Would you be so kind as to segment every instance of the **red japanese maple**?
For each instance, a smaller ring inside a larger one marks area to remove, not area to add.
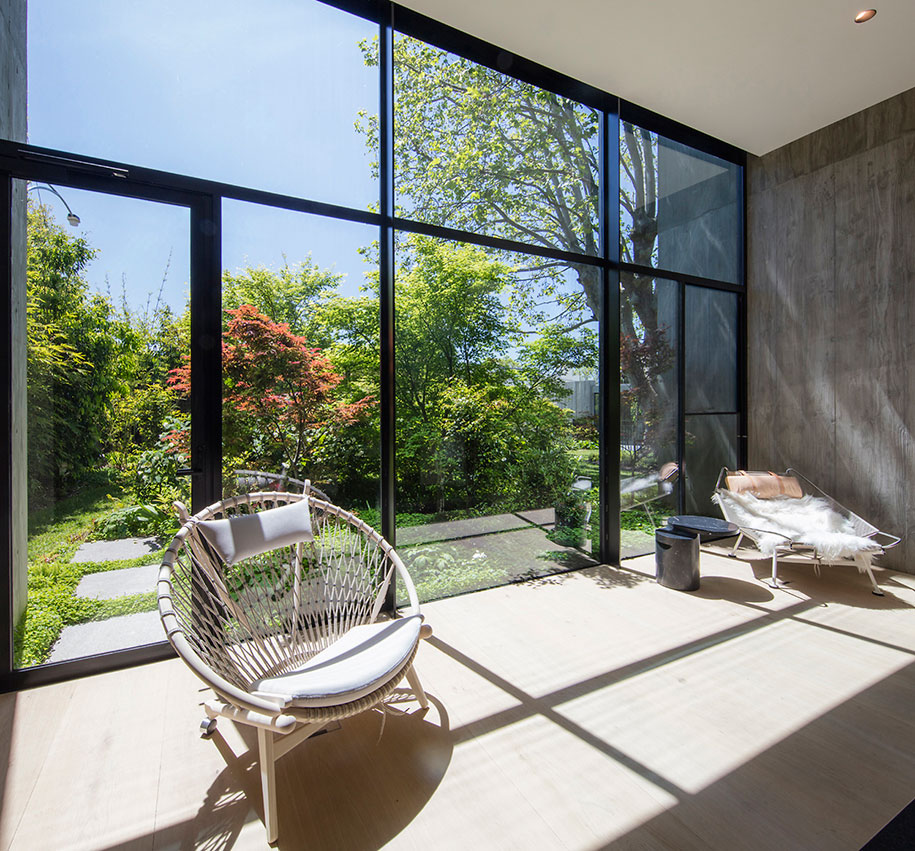
[[[260,464],[287,464],[291,475],[296,475],[307,461],[314,444],[330,430],[357,421],[374,405],[374,399],[369,396],[348,405],[335,398],[334,392],[343,379],[334,369],[328,358],[303,337],[292,333],[288,324],[274,322],[248,304],[225,311],[228,321],[222,342],[224,452]],[[169,384],[185,397],[190,393],[190,363],[186,362],[170,374]],[[183,442],[187,435],[178,433],[175,437]]]

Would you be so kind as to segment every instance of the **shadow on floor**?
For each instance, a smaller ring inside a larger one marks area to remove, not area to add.
[[[758,628],[801,615],[819,604],[807,601],[694,642],[543,695],[532,695],[435,636],[429,643],[516,699],[518,705],[453,730],[455,745],[539,715],[623,765],[677,800],[674,805],[623,835],[591,849],[764,849],[858,849],[908,802],[915,780],[915,765],[910,748],[874,735],[868,723],[874,712],[886,712],[888,707],[909,707],[915,700],[915,662],[908,662],[902,668],[831,709],[697,791],[690,790],[676,777],[669,777],[624,752],[572,720],[561,708],[572,700],[722,642],[740,638]],[[913,656],[912,650],[871,639],[864,640]],[[612,787],[602,791],[610,808],[614,807]],[[747,718],[747,724],[764,724],[764,718]],[[687,836],[694,836],[696,842],[684,845]],[[689,753],[689,742],[684,742],[684,752]]]
[[[772,601],[774,597],[774,592],[760,582],[754,582],[730,577],[712,576],[701,577],[701,584],[699,589],[689,593],[693,596],[709,599],[719,599],[737,603],[763,603]]]
[[[17,694],[13,692],[0,695],[0,807],[5,800],[7,776],[12,743],[17,701]]]
[[[438,700],[429,694],[430,710],[420,710],[408,689],[396,690],[385,713],[375,709],[346,720],[336,728],[307,740],[276,763],[280,849],[312,849],[316,851],[366,851],[384,846],[416,817],[439,785],[451,761],[453,747],[447,712]],[[154,847],[226,851],[234,847],[247,822],[260,821],[250,829],[263,832],[263,808],[257,752],[257,736],[253,728],[241,726],[237,728],[249,750],[237,756],[217,730],[212,740],[228,764],[211,785],[194,819],[156,831]],[[126,851],[137,846],[136,838],[126,845],[114,846],[107,851]],[[220,718],[219,725],[232,723]],[[316,772],[322,780],[315,783]]]
[[[821,567],[822,578],[817,576],[812,565],[787,562],[779,562],[778,579],[785,585],[777,590],[771,589],[774,594],[785,593],[799,595],[805,599],[817,600],[820,604],[837,603],[851,607],[877,610],[912,609],[911,605],[894,594],[892,589],[902,587],[890,574],[874,571],[878,584],[884,592],[884,597],[873,594],[870,582],[866,575],[859,573],[854,565],[831,565]],[[768,588],[768,583],[771,579],[771,562],[750,562],[753,573],[757,580]],[[828,575],[836,581],[822,581]]]
[[[908,802],[915,784],[915,763],[908,752],[892,741],[880,741],[868,731],[867,718],[880,707],[910,705],[915,696],[915,661],[829,711],[705,787],[691,794],[680,793],[677,804],[615,839],[591,850],[624,851],[628,849],[671,848],[822,849],[832,851],[857,851]],[[882,851],[913,848],[902,833],[903,844],[874,845]],[[684,847],[683,837],[695,834],[696,842]],[[857,766],[853,776],[849,776],[849,765]]]
[[[606,589],[631,588],[654,581],[654,576],[649,575],[622,567],[618,568],[603,565],[583,571],[580,573],[594,582],[600,587]]]

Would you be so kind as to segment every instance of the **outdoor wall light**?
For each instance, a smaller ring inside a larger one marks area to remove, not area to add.
[[[855,17],[855,23],[859,23],[858,24],[866,22],[872,19],[876,14],[876,9],[867,9],[859,12]]]
[[[67,209],[67,222],[73,227],[77,227],[81,221],[78,215],[73,212],[66,201],[54,187],[49,184],[34,184],[27,189],[28,193],[34,190],[39,192],[39,198],[41,189],[49,191],[59,198]]]

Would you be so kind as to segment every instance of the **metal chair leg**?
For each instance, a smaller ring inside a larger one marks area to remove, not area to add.
[[[773,588],[779,588],[777,574],[777,552],[773,553],[772,560],[772,571],[771,580],[769,584]]]

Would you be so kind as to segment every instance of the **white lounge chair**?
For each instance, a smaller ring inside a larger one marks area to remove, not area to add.
[[[817,576],[821,565],[855,563],[860,573],[866,573],[872,584],[872,593],[882,596],[871,567],[873,559],[900,542],[900,538],[881,531],[843,506],[791,467],[785,473],[732,471],[722,468],[712,500],[718,504],[724,517],[740,529],[731,554],[736,554],[745,537],[753,542],[761,555],[772,559],[771,587],[778,587],[778,560],[790,557],[795,561],[813,563]]]
[[[216,695],[205,703],[204,735],[212,734],[218,715],[257,728],[267,840],[272,844],[278,837],[274,761],[331,722],[358,714],[382,702],[405,676],[423,709],[428,703],[412,664],[420,639],[432,634],[423,623],[415,588],[399,556],[382,536],[352,514],[310,493],[306,482],[305,494],[259,492],[225,499],[192,516],[177,503],[183,524],[164,556],[158,579],[158,608],[168,638],[179,655]],[[400,618],[378,620],[389,587],[395,573],[410,603]]]

